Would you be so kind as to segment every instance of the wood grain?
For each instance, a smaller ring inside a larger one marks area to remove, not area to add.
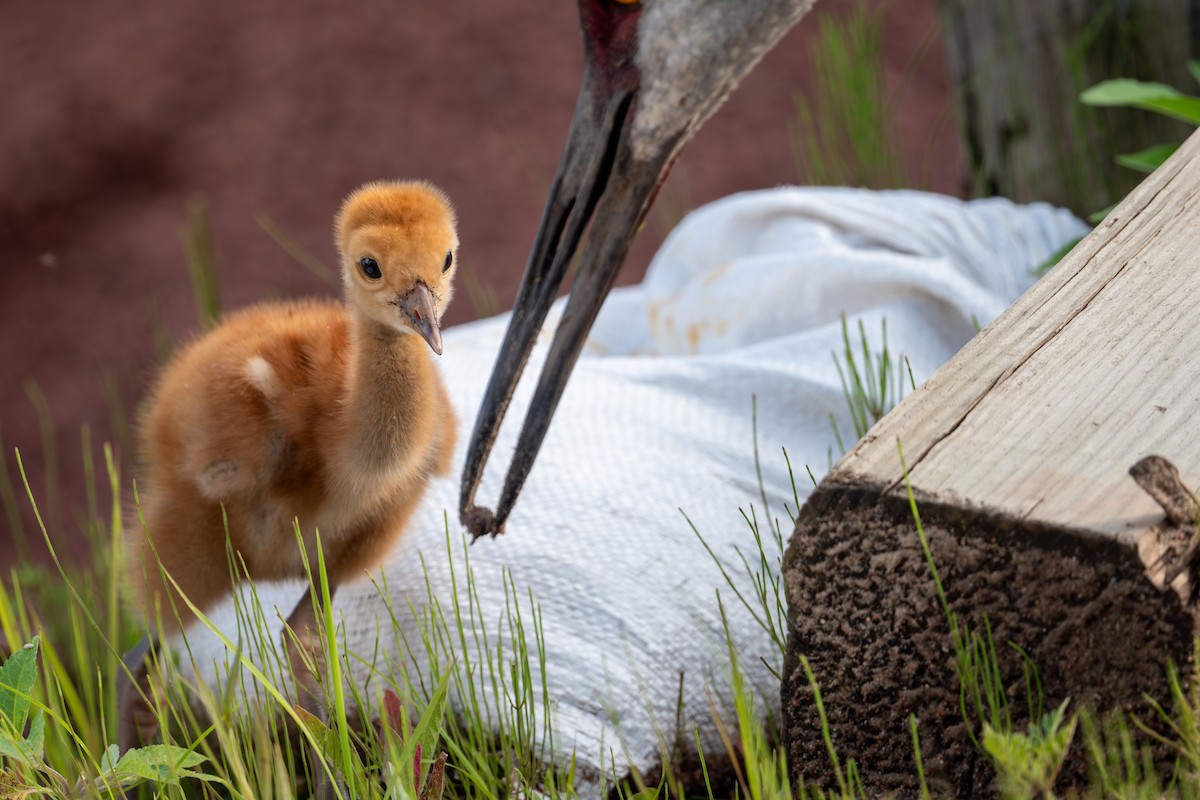
[[[1163,518],[1161,510],[1128,476],[1128,467],[1146,455],[1159,452],[1177,465],[1188,485],[1200,484],[1200,437],[1193,421],[1200,418],[1200,381],[1194,359],[1200,347],[1200,139],[1197,132],[1164,166],[1145,181],[1054,269],[881,422],[837,464],[830,478],[836,482],[880,484],[895,489],[902,475],[895,441],[902,442],[914,486],[927,497],[994,510],[1015,517],[1117,538],[1128,543]]]

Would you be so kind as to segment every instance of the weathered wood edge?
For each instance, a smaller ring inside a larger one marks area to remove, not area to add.
[[[1067,255],[1061,263],[967,345],[924,384],[907,397],[836,464],[829,478],[846,484],[857,479],[885,479],[888,488],[894,492],[903,480],[895,448],[897,438],[903,441],[915,485],[921,485],[918,467],[934,448],[954,433],[985,397],[1050,342],[1101,292],[1130,265],[1130,260],[1097,258],[1115,243],[1137,251],[1141,234],[1136,224],[1144,215],[1162,214],[1171,199],[1169,189],[1178,183],[1183,172],[1193,181],[1200,167],[1200,130],[1161,167],[1124,200],[1108,218]],[[957,393],[949,392],[947,387],[957,387]]]

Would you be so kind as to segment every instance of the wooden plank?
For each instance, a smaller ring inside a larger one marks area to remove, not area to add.
[[[968,794],[986,790],[992,775],[972,744],[960,712],[950,637],[904,493],[897,441],[902,442],[930,542],[953,611],[975,630],[991,629],[1020,727],[1024,725],[1023,660],[1006,642],[1020,646],[1040,669],[1049,708],[1070,697],[1072,704],[1135,710],[1144,721],[1155,717],[1145,697],[1167,698],[1166,661],[1187,666],[1197,620],[1186,604],[1186,574],[1164,592],[1177,564],[1156,563],[1161,555],[1200,561],[1188,542],[1197,535],[1177,508],[1166,522],[1162,508],[1129,477],[1130,467],[1153,452],[1177,464],[1187,485],[1200,485],[1200,437],[1192,421],[1200,418],[1200,146],[1199,132],[1136,190],[1055,269],[876,426],[835,467],[803,507],[783,561],[790,627],[783,690],[785,730],[794,777],[829,783],[824,743],[799,657],[808,657],[831,715],[830,727],[841,756],[857,758],[870,792],[908,792],[916,786],[908,716],[919,719],[926,771],[940,791]],[[1087,767],[1078,755],[1066,769],[1067,778],[1084,776]],[[1145,574],[1153,561],[1158,585]]]
[[[1196,133],[1051,272],[880,423],[834,468],[833,481],[897,484],[902,476],[895,441],[902,441],[914,486],[931,498],[974,503],[1014,517],[1132,539],[1163,516],[1155,503],[1128,478],[1128,467],[1145,455],[1159,452],[1181,467],[1186,483],[1200,484],[1200,437],[1189,423],[1200,416],[1200,386],[1194,361],[1200,345],[1200,134]]]

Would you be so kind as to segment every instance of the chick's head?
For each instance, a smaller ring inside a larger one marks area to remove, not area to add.
[[[340,255],[346,299],[351,306],[370,319],[401,332],[419,334],[437,354],[441,354],[440,320],[452,296],[453,278],[457,265],[458,242],[454,210],[444,192],[426,182],[372,182],[355,191],[344,202],[335,221],[335,237]]]

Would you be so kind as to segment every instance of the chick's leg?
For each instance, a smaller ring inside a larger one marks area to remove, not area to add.
[[[313,603],[312,591],[310,587],[287,618],[284,637],[290,665],[297,688],[297,699],[302,708],[323,719],[323,705],[316,673],[324,663],[324,646],[318,631],[316,610]],[[330,598],[334,595],[335,587],[330,585]],[[313,662],[311,670],[305,656]]]
[[[134,555],[128,566],[128,587],[144,615],[149,632],[123,659],[117,678],[118,706],[118,743],[122,751],[151,743],[158,733],[158,723],[153,711],[150,667],[160,654],[160,641],[181,630],[190,618],[188,602],[199,608],[208,608],[229,591],[223,517],[220,506],[209,504],[194,496],[178,495],[165,500],[158,494],[147,493],[144,498],[145,527],[130,530],[127,546]]]
[[[327,719],[326,706],[321,693],[316,671],[321,669],[325,658],[323,643],[318,633],[317,618],[310,586],[287,619],[287,627],[283,633],[291,670],[295,681],[297,705],[323,722]],[[337,796],[332,777],[322,767],[317,753],[310,748],[309,764],[315,779],[310,796],[326,800]],[[336,584],[330,579],[330,596],[331,600],[336,590]],[[306,653],[312,664],[311,670],[305,658]]]
[[[149,675],[150,665],[158,649],[158,643],[150,637],[145,637],[122,658],[122,668],[118,671],[117,682],[118,704],[118,743],[121,752],[149,743],[157,736],[158,722],[151,703],[152,691]]]

